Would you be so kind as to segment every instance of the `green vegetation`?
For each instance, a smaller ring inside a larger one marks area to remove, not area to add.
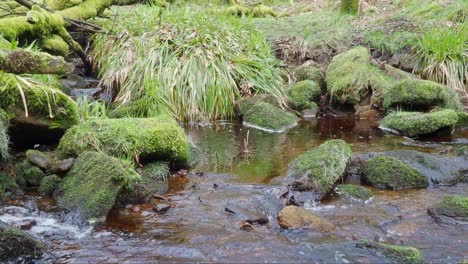
[[[413,188],[423,188],[428,186],[428,181],[427,177],[403,162],[395,158],[391,157],[379,156],[367,161],[363,168],[363,174],[366,182],[374,187],[381,189],[386,189],[399,190]]]
[[[353,200],[354,199],[358,200],[365,201],[373,197],[373,194],[371,190],[362,186],[350,184],[339,184],[335,189],[336,192],[342,197]]]
[[[43,171],[39,168],[34,165],[27,160],[24,160],[24,161],[16,164],[14,170],[15,170],[16,178],[17,183],[21,186],[26,187],[31,186],[36,187],[40,185],[42,179],[45,175]]]
[[[134,118],[112,119],[99,119],[83,122],[67,130],[65,134],[60,141],[58,149],[63,155],[76,155],[86,151],[101,151],[113,156],[121,158],[125,158],[129,156],[136,158],[148,158],[158,160],[167,160],[175,163],[186,164],[189,162],[189,144],[183,131],[173,119],[165,117],[160,117],[156,118]]]
[[[303,110],[307,108],[311,102],[319,100],[321,93],[321,89],[318,83],[314,81],[310,80],[303,80],[305,81],[300,81],[292,85],[289,91],[289,105],[294,109],[299,111]]]
[[[7,132],[7,127],[2,118],[1,113],[0,114],[0,162],[3,161],[7,161],[9,158],[9,138]],[[0,112],[2,111],[0,108]]]
[[[433,133],[445,128],[453,129],[458,121],[458,116],[455,111],[447,109],[428,113],[412,112],[395,112],[388,115],[384,118],[383,123],[384,127],[395,130],[407,136],[414,137]]]
[[[7,263],[17,261],[21,257],[32,257],[34,260],[40,257],[45,249],[45,245],[23,231],[19,229],[15,228],[0,228],[0,261]]]
[[[420,251],[416,248],[405,246],[393,245],[365,240],[358,243],[358,247],[368,248],[379,252],[390,259],[397,263],[408,264],[419,264],[423,263],[423,257]]]
[[[110,209],[114,206],[116,199],[122,188],[133,188],[134,184],[140,180],[140,177],[130,165],[125,163],[118,159],[108,156],[103,153],[86,151],[79,155],[70,171],[59,186],[59,190],[61,194],[58,198],[58,205],[62,208],[73,211],[77,210],[88,220],[105,217]]]
[[[340,12],[344,14],[348,14],[357,15],[359,11],[359,0],[341,0],[340,11]]]
[[[344,140],[330,140],[317,147],[310,150],[292,161],[289,167],[288,175],[296,180],[292,184],[293,188],[299,190],[304,191],[311,190],[321,198],[331,190],[335,182],[342,177],[352,153],[350,146]]]
[[[468,197],[466,196],[459,196],[454,195],[450,196],[445,196],[441,202],[434,207],[435,212],[438,214],[444,215],[450,217],[462,217],[468,219]]]
[[[296,68],[295,68],[293,73],[295,78],[296,78],[296,81],[300,81],[309,80],[314,81],[319,84],[321,85],[323,82],[323,75],[320,70],[309,63],[308,64],[307,62],[302,65]]]
[[[158,7],[142,5],[127,9],[119,9],[120,23],[115,24],[115,30],[118,34],[98,35],[94,41],[95,61],[105,85],[119,88],[116,102],[130,107],[137,116],[150,117],[163,113],[169,113],[183,121],[213,120],[233,117],[235,102],[245,93],[270,93],[281,105],[285,104],[286,98],[277,61],[272,54],[269,44],[262,35],[254,29],[250,20],[217,13],[213,10],[209,10],[193,7],[170,8],[163,12]]]
[[[41,181],[38,191],[40,195],[45,196],[51,196],[61,181],[61,178],[58,176],[54,174],[53,175],[49,175],[44,177]]]
[[[272,132],[282,132],[288,129],[297,125],[298,119],[295,115],[266,102],[260,101],[251,106],[244,114],[243,117],[244,124],[250,125],[260,129]]]

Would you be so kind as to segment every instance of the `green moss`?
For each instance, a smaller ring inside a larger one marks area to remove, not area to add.
[[[381,105],[383,102],[383,98],[386,91],[391,87],[391,80],[385,76],[375,67],[371,65],[369,51],[363,47],[356,47],[334,57],[328,67],[325,78],[328,90],[334,102],[344,104],[344,103],[355,104],[359,103],[367,96],[371,96],[371,103]]]
[[[265,17],[272,16],[270,17],[275,17],[282,16],[282,14],[273,10],[272,8],[262,4],[253,6],[249,6],[245,4],[237,4],[229,7],[223,10],[222,9],[222,13],[234,15],[239,16]]]
[[[339,184],[335,189],[336,192],[341,196],[342,196],[347,199],[354,199],[361,200],[365,201],[373,197],[373,194],[371,190],[362,186],[350,184]]]
[[[416,248],[405,246],[393,245],[365,240],[360,242],[357,246],[362,247],[368,248],[376,251],[382,254],[397,263],[408,264],[416,264],[423,263],[423,257],[420,251]]]
[[[340,12],[344,14],[348,14],[357,15],[359,11],[359,0],[341,0],[340,11]]]
[[[79,4],[82,3],[82,0],[45,0],[45,6],[50,9],[55,10],[62,10]]]
[[[457,124],[456,125],[457,128],[467,128],[468,126],[468,113],[464,112],[457,112],[458,120]]]
[[[436,213],[451,217],[461,217],[468,218],[468,197],[466,196],[462,196],[453,195],[449,196],[445,196],[441,202],[434,207],[436,211]]]
[[[60,177],[54,174],[54,175],[45,176],[41,181],[39,189],[39,194],[43,196],[51,196],[58,185],[60,183],[61,179]]]
[[[395,85],[385,94],[384,103],[384,108],[397,108],[401,110],[424,109],[428,109],[432,107],[437,106],[444,108],[450,108],[457,111],[463,110],[458,94],[454,93],[454,91],[446,86],[435,83],[430,81],[413,79],[407,79],[399,82]]]
[[[5,193],[8,191],[15,191],[18,187],[16,183],[15,178],[11,175],[7,173],[3,172],[0,172],[0,192]]]
[[[312,149],[292,161],[289,167],[288,175],[296,179],[296,181],[292,184],[295,189],[302,190],[312,190],[320,196],[320,198],[330,191],[337,180],[342,177],[352,153],[350,146],[344,140],[330,140],[317,147]]]
[[[429,113],[409,112],[394,112],[384,118],[383,123],[384,127],[395,130],[405,135],[412,137],[433,133],[444,128],[454,128],[458,121],[457,113],[452,110],[443,110]]]
[[[16,228],[9,228],[1,229],[0,227],[0,261],[5,262],[12,261],[16,261],[20,257],[24,257],[28,256],[36,259],[40,257],[45,249],[45,245],[40,242],[23,231]]]
[[[59,190],[58,205],[62,208],[73,211],[79,211],[87,220],[98,218],[105,217],[110,209],[113,207],[117,196],[123,187],[131,188],[141,178],[130,165],[124,163],[119,159],[108,156],[103,153],[86,151],[79,155],[70,171],[59,186]]]
[[[118,205],[122,205],[134,203],[140,203],[144,202],[147,197],[151,194],[158,194],[164,192],[167,188],[167,179],[170,175],[169,167],[167,163],[163,162],[156,162],[149,164],[145,165],[139,172],[141,179],[138,183],[136,183],[132,189],[124,188],[118,196],[116,204]]]
[[[463,146],[459,147],[456,150],[456,154],[459,156],[463,157],[468,158],[468,145]]]
[[[15,165],[15,171],[16,177],[18,184],[25,187],[28,186],[39,186],[42,179],[45,175],[43,171],[26,160],[24,160],[24,161]]]
[[[260,129],[272,132],[282,132],[289,128],[293,127],[297,125],[298,119],[295,115],[284,110],[271,104],[264,102],[260,101],[251,107],[243,116],[243,120],[246,125],[250,125]]]
[[[302,65],[294,69],[294,76],[296,79],[296,81],[300,81],[309,80],[314,81],[319,84],[322,84],[323,80],[323,76],[320,70],[309,63],[308,64],[307,62]]]
[[[178,125],[174,120],[166,117],[161,117],[157,118],[134,118],[112,119],[90,120],[79,124],[67,130],[61,140],[58,148],[60,152],[66,155],[74,155],[89,150],[93,150],[102,151],[110,155],[118,157],[125,157],[132,156],[136,157],[170,161],[176,164],[185,164],[190,160],[189,144],[183,130]]]
[[[70,52],[68,44],[59,36],[57,35],[52,35],[44,40],[43,39],[42,46],[42,50],[51,54],[54,55],[66,57],[69,53]]]
[[[392,157],[388,157],[380,156],[367,161],[363,168],[363,172],[364,180],[369,184],[377,188],[384,189],[399,190],[413,188],[423,188],[428,186],[428,182],[427,177],[408,165],[397,159]]]
[[[9,140],[7,132],[7,127],[5,123],[4,124],[3,119],[0,115],[0,162],[8,160],[10,156],[9,155]],[[2,111],[1,108],[0,111]]]
[[[292,108],[299,111],[304,109],[308,106],[311,101],[315,101],[319,99],[321,92],[320,86],[317,82],[310,80],[303,80],[305,81],[300,81],[292,85],[289,91],[289,102]]]

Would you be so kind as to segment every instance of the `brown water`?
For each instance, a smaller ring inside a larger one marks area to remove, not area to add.
[[[30,231],[47,241],[51,251],[43,262],[72,263],[138,263],[171,262],[281,262],[352,263],[389,263],[388,259],[365,249],[357,248],[356,241],[362,239],[372,239],[413,246],[421,249],[426,261],[432,263],[456,263],[468,257],[468,228],[460,226],[438,225],[427,215],[426,210],[448,194],[468,195],[468,183],[452,186],[398,192],[373,190],[376,197],[369,203],[353,203],[329,197],[321,204],[306,204],[306,208],[325,218],[338,227],[332,234],[325,234],[309,230],[283,230],[278,227],[275,216],[282,206],[279,197],[285,190],[271,179],[278,179],[286,173],[289,161],[311,148],[330,138],[342,138],[352,145],[354,152],[364,152],[407,149],[436,153],[454,144],[467,144],[468,134],[467,130],[459,131],[449,137],[416,141],[399,136],[387,134],[377,128],[378,124],[367,121],[356,121],[352,118],[327,118],[303,123],[298,127],[281,134],[270,134],[236,124],[218,124],[210,127],[187,129],[188,134],[199,147],[201,156],[198,165],[192,169],[188,176],[170,178],[170,190],[165,195],[170,201],[154,200],[150,203],[127,209],[115,209],[108,216],[107,221],[93,228],[68,225],[60,222],[52,201],[31,196],[13,203],[19,207],[5,207],[0,210],[0,219],[12,223],[31,218],[38,220],[38,225]],[[260,218],[270,220],[265,225],[256,224],[251,232],[240,230],[241,221]],[[172,208],[163,216],[152,211],[152,207],[159,203],[171,204]]]

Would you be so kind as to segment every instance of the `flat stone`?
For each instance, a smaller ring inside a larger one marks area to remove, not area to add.
[[[288,229],[303,228],[311,228],[323,232],[330,232],[334,230],[335,226],[331,223],[326,220],[319,217],[311,213],[300,207],[294,206],[287,206],[281,210],[278,216],[278,220],[279,224],[282,228]]]

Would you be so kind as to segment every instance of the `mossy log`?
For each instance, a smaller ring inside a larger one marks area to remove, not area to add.
[[[0,69],[6,72],[17,74],[21,74],[25,73],[32,74],[53,74],[64,75],[73,71],[73,65],[65,61],[63,57],[53,56],[44,52],[37,52],[21,49],[10,50],[4,49],[0,49]]]

